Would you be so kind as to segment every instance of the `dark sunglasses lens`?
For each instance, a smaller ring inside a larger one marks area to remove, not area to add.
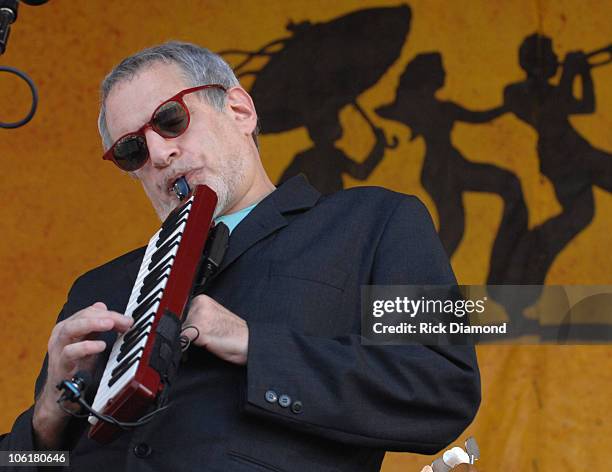
[[[134,135],[130,136],[126,136],[116,143],[113,150],[113,154],[115,161],[120,168],[127,171],[133,171],[139,169],[145,163],[148,158],[148,149],[147,149],[145,137],[141,135]]]
[[[152,124],[156,131],[164,137],[169,138],[174,138],[184,132],[188,125],[188,114],[182,105],[174,100],[161,105],[156,111],[152,120]]]

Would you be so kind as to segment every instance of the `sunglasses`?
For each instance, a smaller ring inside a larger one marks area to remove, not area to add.
[[[137,131],[123,135],[113,144],[103,156],[103,159],[112,161],[121,169],[125,171],[135,171],[144,166],[150,157],[146,142],[145,131],[150,128],[161,136],[167,139],[175,138],[183,134],[188,128],[190,121],[190,116],[188,108],[184,102],[183,97],[188,94],[210,88],[220,89],[226,92],[226,88],[219,84],[209,84],[186,89],[160,104],[153,113],[149,121]]]

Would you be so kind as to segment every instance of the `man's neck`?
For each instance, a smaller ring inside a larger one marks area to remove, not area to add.
[[[243,209],[251,206],[261,201],[262,200],[276,189],[274,185],[266,175],[264,179],[260,179],[258,183],[253,186],[240,200],[225,211],[220,216],[235,213]]]

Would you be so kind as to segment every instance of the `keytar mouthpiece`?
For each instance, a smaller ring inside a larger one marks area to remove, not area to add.
[[[186,178],[182,177],[177,179],[173,186],[173,190],[180,201],[184,200],[190,192],[190,188]]]

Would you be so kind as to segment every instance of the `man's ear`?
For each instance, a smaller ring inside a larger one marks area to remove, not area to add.
[[[230,89],[226,92],[226,110],[232,116],[236,123],[245,135],[251,135],[255,129],[257,124],[257,114],[251,97],[243,88],[238,86]]]

